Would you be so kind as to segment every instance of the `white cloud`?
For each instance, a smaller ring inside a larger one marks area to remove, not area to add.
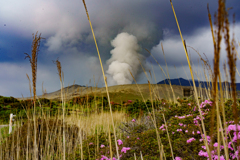
[[[179,73],[179,77],[187,78],[182,66],[186,66],[184,68],[188,75],[188,78],[191,78],[186,57],[183,46],[180,36],[172,35],[168,29],[168,34],[165,34],[164,39],[160,41],[160,43],[151,50],[151,52],[158,61],[163,68],[165,68],[165,64],[164,57],[162,53],[161,43],[163,44],[163,46],[166,58],[167,64],[169,68],[170,78],[178,78],[174,67],[175,65],[177,69],[177,73]],[[209,28],[200,28],[194,31],[194,33],[190,36],[183,36],[186,41],[187,46],[191,46],[198,51],[201,56],[205,59],[204,52],[208,59],[211,66],[213,67],[214,52],[213,47],[213,43],[211,31],[209,26]],[[205,79],[199,56],[194,50],[189,47],[187,47],[190,55],[190,59],[195,67],[194,72],[201,71],[201,75],[197,75],[203,80]],[[221,72],[223,75],[223,63],[227,58],[225,48],[225,43],[223,38],[221,48],[221,55],[220,66]],[[236,24],[234,31],[236,40],[240,38],[240,24]],[[148,66],[151,65],[150,61],[155,62],[152,58],[148,58]],[[161,72],[160,68],[154,62],[154,68],[159,70]],[[164,76],[156,76],[160,79],[165,78]],[[236,75],[237,80],[240,81],[240,76]],[[240,52],[239,46],[237,47],[238,53]],[[236,65],[239,66],[239,58]],[[230,34],[232,36],[232,30]],[[195,76],[196,80],[198,78]],[[200,66],[197,64],[200,63]]]
[[[95,57],[87,57],[89,56],[84,57],[84,52],[78,56],[72,57],[65,55],[59,58],[62,66],[62,70],[64,73],[64,82],[65,86],[72,85],[75,79],[75,84],[84,85],[88,84],[89,85],[94,85],[88,83],[91,78],[92,80],[94,75],[96,82],[100,76],[102,78],[102,73],[100,67],[99,60]],[[21,93],[26,97],[30,96],[29,86],[29,82],[26,76],[27,73],[32,80],[31,67],[29,62],[25,63],[19,64],[9,63],[0,63],[0,67],[5,69],[0,70],[0,95],[7,96],[22,97]],[[48,93],[60,89],[60,83],[57,69],[56,65],[51,62],[47,64],[38,63],[37,74],[37,95],[42,95],[42,82],[44,82],[43,85],[44,89],[46,89]]]

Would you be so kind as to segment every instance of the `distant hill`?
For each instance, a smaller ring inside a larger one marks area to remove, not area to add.
[[[135,84],[129,84],[127,85],[123,85],[109,86],[108,90],[110,95],[111,101],[117,102],[120,103],[123,101],[140,99],[144,99],[141,97],[143,96],[146,100],[151,98],[150,96],[149,85],[147,84],[138,84],[138,86]],[[74,97],[85,96],[98,96],[100,97],[105,96],[106,98],[106,88],[104,87],[100,87],[86,86],[74,84],[76,85],[66,86],[63,88],[63,92],[66,100],[70,100]],[[168,99],[173,98],[172,91],[172,90],[169,85],[169,83],[167,79],[166,79],[156,84],[151,85],[155,96],[157,96],[153,98],[161,98]],[[184,97],[183,93],[183,89],[186,88],[190,88],[188,87],[193,86],[193,82],[190,80],[188,80],[181,78],[177,79],[170,79],[171,83],[175,86],[172,87],[176,97]],[[53,92],[38,95],[38,98],[45,98],[55,100],[61,100],[61,90],[59,89]],[[199,81],[195,80],[196,86],[197,87],[202,86],[207,86],[207,82]],[[23,98],[16,98],[19,100],[27,99],[31,99],[31,97],[27,97]],[[237,90],[239,90],[240,92],[240,83],[237,83]]]
[[[109,86],[108,89],[110,95],[111,101],[121,103],[124,101],[130,100],[134,101],[137,99],[142,100],[144,96],[144,100],[151,99],[150,95],[149,85],[147,84],[138,84],[138,86],[135,84],[126,84],[128,85],[123,85]],[[66,100],[70,100],[74,97],[85,96],[92,96],[105,97],[107,96],[105,87],[101,87],[85,86],[75,84],[75,85],[68,86],[63,88],[63,92]],[[150,91],[154,92],[154,96],[156,96],[152,98],[158,98],[171,99],[173,98],[172,91],[169,85],[161,84],[152,84],[152,90]],[[38,98],[45,98],[53,100],[61,100],[61,90],[59,89],[55,91],[50,93],[46,93],[38,95]],[[183,94],[183,88],[189,88],[188,86],[184,87],[175,85],[174,87],[173,85],[173,90],[177,98],[178,97],[184,97]],[[18,100],[31,99],[31,97],[23,97],[25,98],[20,97],[22,98],[17,98]]]
[[[193,86],[193,82],[192,80],[182,79],[184,78],[181,78],[177,79],[166,79],[157,83],[158,84],[169,84],[169,80],[170,81],[172,85],[190,86]],[[212,86],[212,85],[210,82],[208,86],[208,82],[204,81],[201,81],[195,80],[196,87],[202,87],[207,88]],[[240,91],[240,83],[236,83],[236,87],[237,91]],[[222,86],[225,86],[225,83],[226,82],[222,82]],[[230,86],[231,84],[232,83],[228,82],[226,84]],[[218,85],[219,87],[219,82]]]

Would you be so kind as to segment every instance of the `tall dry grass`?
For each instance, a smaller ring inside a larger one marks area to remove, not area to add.
[[[222,85],[221,80],[219,65],[220,54],[221,46],[222,35],[223,33],[226,45],[226,49],[228,58],[229,70],[231,78],[231,82],[232,94],[234,102],[233,107],[234,119],[236,126],[238,121],[236,102],[237,104],[236,97],[235,75],[236,57],[235,42],[234,38],[230,42],[229,29],[228,13],[225,5],[225,1],[219,0],[219,4],[218,13],[216,17],[215,24],[217,29],[214,32],[210,13],[208,7],[208,13],[211,30],[213,39],[214,49],[214,71],[212,81],[213,86],[212,91],[213,101],[211,123],[211,134],[210,132],[211,139],[210,148],[208,145],[206,138],[206,134],[203,120],[202,119],[201,111],[197,97],[197,91],[194,83],[193,84],[194,86],[195,98],[198,104],[201,118],[201,122],[203,131],[205,138],[204,142],[208,153],[209,158],[211,159],[211,152],[213,148],[212,142],[213,138],[215,115],[216,113],[217,121],[217,131],[221,128],[222,139],[224,146],[225,156],[229,159],[227,144],[227,137],[226,139],[227,134],[225,129],[225,139],[223,133],[223,128],[220,116],[218,98],[219,93],[218,86],[218,82]],[[193,77],[191,64],[189,60],[188,54],[186,48],[186,44],[183,39],[174,9],[173,5],[171,0],[170,1],[172,8],[176,21],[182,41],[183,45],[186,55],[188,61],[189,67],[193,82],[194,82],[194,77]],[[219,106],[222,106],[222,113],[224,118],[223,120],[224,128],[226,128],[225,113],[223,103],[223,93],[222,86],[220,85],[221,102]],[[220,145],[218,145],[218,157],[220,160]],[[217,137],[218,140],[218,144],[220,144],[220,135],[219,131]],[[239,139],[238,144],[239,146]]]
[[[116,150],[118,159],[120,159],[119,154],[117,148],[118,148],[117,145],[117,141],[115,127],[112,115],[112,107],[110,101],[111,103],[108,89],[107,79],[105,75],[102,63],[101,58],[98,47],[95,36],[92,26],[90,18],[88,12],[87,7],[85,1],[86,0],[82,0],[84,5],[88,20],[89,20],[89,22],[93,36],[94,40],[98,55],[102,71],[104,81],[106,89],[108,100],[110,110],[112,123],[114,132],[115,142]],[[112,151],[112,148],[111,149]]]
[[[40,44],[41,39],[43,39],[39,33],[39,36],[37,31],[35,35],[33,33],[32,50],[32,54],[31,58],[30,55],[26,53],[23,54],[26,54],[25,60],[28,57],[30,62],[32,70],[32,82],[33,94],[34,110],[33,114],[34,124],[34,155],[35,159],[38,159],[38,148],[36,139],[37,135],[36,128],[36,115],[35,117],[36,111],[36,89],[37,71],[37,58],[39,50]],[[31,92],[31,89],[30,90]]]
[[[63,124],[62,122],[63,126],[63,159],[65,160],[66,155],[65,151],[66,153],[66,146],[65,131],[65,100],[63,92],[64,84],[64,73],[63,75],[61,64],[59,60],[57,59],[55,62],[57,66],[58,73],[60,81],[61,88],[61,92],[62,108],[62,118]]]
[[[203,118],[201,110],[199,101],[198,96],[197,90],[196,87],[193,73],[191,65],[187,51],[186,47],[181,31],[177,18],[174,8],[173,3],[172,5],[172,0],[170,0],[170,1],[172,8],[173,12],[177,25],[179,32],[183,45],[186,56],[188,62],[189,68],[191,75],[192,80],[193,82],[194,92],[194,96],[198,106],[199,114],[200,112],[201,123],[204,135],[204,142],[210,159],[211,159],[211,155],[207,141],[206,132],[205,126],[203,120]]]
[[[94,135],[96,130],[94,129],[98,128],[105,133],[108,133],[108,120],[111,119],[111,114],[107,112],[101,112],[100,114],[96,113],[92,113],[91,115],[87,116],[81,116],[77,114],[73,114],[65,117],[65,122],[68,124],[73,124],[77,126],[85,133],[87,133],[87,135]],[[130,120],[131,119],[127,118],[125,113],[120,111],[117,111],[112,113],[113,119],[116,126],[119,126],[122,122],[126,122]]]

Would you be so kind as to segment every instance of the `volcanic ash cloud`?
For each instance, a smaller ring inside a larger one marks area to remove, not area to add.
[[[146,59],[142,55],[138,53],[141,49],[139,45],[138,46],[137,38],[134,36],[124,32],[119,34],[118,34],[115,39],[111,41],[111,45],[115,48],[109,52],[113,55],[111,57],[107,62],[108,66],[108,70],[106,71],[107,75],[107,81],[109,85],[113,85],[130,84],[134,81],[129,71],[133,74],[134,78],[139,77],[137,76],[141,73],[141,69],[140,61],[141,63]]]

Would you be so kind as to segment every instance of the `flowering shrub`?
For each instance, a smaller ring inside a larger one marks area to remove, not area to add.
[[[105,160],[109,160],[111,159],[110,154],[110,148],[109,139],[108,135],[102,132],[98,135],[99,144],[96,144],[97,140],[97,136],[96,135],[90,136],[87,137],[87,140],[83,141],[83,149],[84,159],[92,159]],[[131,147],[127,146],[124,142],[124,140],[118,139],[117,141],[119,156],[122,157],[123,157],[124,154],[128,153],[131,149]],[[111,140],[113,156],[113,159],[117,160],[117,156],[115,143],[113,133],[111,133]],[[79,153],[78,152],[76,158],[79,159],[81,159],[81,154]],[[98,145],[99,151],[96,150],[96,149]]]
[[[170,137],[173,148],[173,152],[175,155],[175,159],[186,158],[195,159],[208,158],[208,157],[198,125],[201,125],[201,119],[198,110],[199,109],[194,102],[191,101],[178,99],[182,107],[173,106],[173,105],[165,108],[164,112],[168,126],[168,130],[170,134]],[[144,156],[159,156],[159,152],[154,152],[155,150],[158,151],[158,146],[156,132],[154,129],[150,131],[144,131],[141,135],[137,135],[130,140],[128,142],[132,149],[130,153],[129,157],[133,156],[134,151],[137,155],[141,150]],[[212,101],[208,100],[200,102],[200,107],[202,111],[203,119],[204,123],[206,127],[206,132],[208,135],[210,131],[210,127],[211,109]],[[164,146],[164,151],[167,159],[171,159],[171,154],[168,139],[166,133],[166,127],[164,122],[158,126],[162,143]],[[234,123],[230,120],[234,118],[233,117],[231,107],[230,105],[226,105],[224,110],[228,110],[226,115],[227,123]],[[234,125],[229,125],[228,129],[231,130],[230,132],[233,138],[233,142],[229,142],[229,146],[233,143],[236,143],[237,135],[236,136]],[[214,146],[215,147],[212,153],[213,160],[218,158],[216,156],[217,152],[217,144],[215,141]],[[236,153],[232,151],[233,149],[229,147],[230,153],[230,158],[236,158]],[[220,159],[223,159],[223,147],[221,144],[221,154]],[[136,141],[136,136],[140,137],[140,142]],[[210,138],[207,134],[207,141],[210,142]],[[148,137],[154,137],[155,140],[151,141],[151,138],[146,138]],[[145,142],[149,145],[144,146]],[[141,137],[143,136],[145,133],[146,137]],[[214,139],[216,141],[216,133]],[[229,100],[227,104],[230,104]],[[144,140],[144,142],[141,141]]]
[[[184,100],[178,99],[179,105],[171,104],[164,100],[165,106],[161,106],[164,108],[156,111],[157,127],[159,135],[161,138],[161,142],[164,147],[164,152],[167,159],[172,159],[167,132],[167,128],[169,134],[173,150],[175,160],[188,159],[207,159],[209,158],[203,141],[204,135],[201,135],[201,131],[198,126],[201,125],[201,118],[199,112],[199,108],[194,101]],[[159,159],[159,147],[155,128],[148,113],[140,120],[133,119],[124,125],[126,127],[120,126],[122,133],[122,138],[117,140],[119,153],[121,153],[121,159],[125,159],[134,160],[134,152],[139,159],[141,151],[144,159]],[[233,121],[233,117],[231,105],[231,101],[225,102],[226,117],[228,128],[226,128],[233,140],[228,139],[229,159],[235,159],[238,152],[234,150],[233,143],[237,150],[236,141],[239,136],[240,139],[240,132],[237,136],[236,132],[239,127],[240,130],[240,124],[236,127]],[[202,111],[203,119],[205,125],[206,131],[207,142],[210,143],[210,131],[211,109],[212,101],[206,100],[199,103]],[[104,158],[109,158],[109,150],[108,137],[99,138],[99,146],[100,152],[97,154],[99,159]],[[217,148],[219,144],[217,142],[217,133],[216,128],[214,128],[213,144],[212,159],[218,159],[217,154]],[[89,145],[90,141],[88,140],[90,155],[95,155],[95,152],[96,144]],[[224,148],[222,144],[220,146],[220,159],[224,160]],[[162,113],[164,113],[166,119],[167,125],[163,122]],[[104,148],[100,148],[101,143],[106,146]],[[113,149],[114,155],[116,159],[115,148]],[[95,139],[90,142],[96,143]],[[114,144],[113,137],[112,138],[112,144]],[[240,106],[237,106],[239,111],[240,110]]]

